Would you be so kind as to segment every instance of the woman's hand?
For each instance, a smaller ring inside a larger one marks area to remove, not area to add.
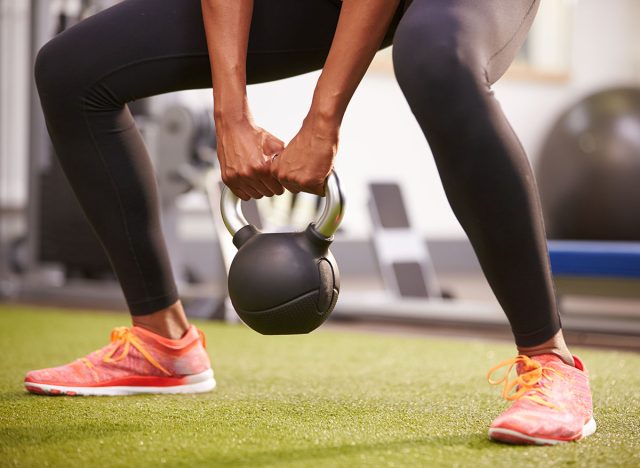
[[[244,200],[266,196],[280,195],[284,192],[284,188],[273,176],[271,172],[271,163],[273,156],[284,150],[284,143],[273,135],[261,128],[256,126],[250,118],[242,118],[231,123],[220,118],[216,120],[218,158],[220,162],[222,179],[225,184],[239,197]]]
[[[293,139],[271,163],[271,175],[288,190],[294,193],[307,192],[322,196],[325,192],[325,182],[333,167],[333,163],[337,150],[338,145],[339,125],[309,115],[305,120],[301,129]]]

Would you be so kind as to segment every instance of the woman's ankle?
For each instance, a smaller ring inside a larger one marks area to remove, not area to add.
[[[554,354],[560,357],[567,365],[575,366],[573,356],[567,346],[563,336],[562,330],[559,330],[552,338],[538,345],[528,347],[518,346],[517,348],[519,353],[531,357],[543,354]]]
[[[168,307],[147,315],[132,316],[132,325],[143,328],[159,335],[173,340],[180,339],[189,328],[189,324],[180,300]]]

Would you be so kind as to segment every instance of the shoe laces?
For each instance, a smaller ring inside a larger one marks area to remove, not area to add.
[[[117,327],[112,330],[110,338],[111,343],[116,344],[112,349],[105,354],[102,359],[104,363],[112,363],[124,360],[127,356],[132,346],[151,364],[159,370],[167,375],[171,375],[171,373],[155,360],[151,354],[146,350],[142,341],[127,327]],[[121,350],[120,354],[116,356],[115,355],[119,349]],[[89,366],[91,370],[94,366]]]
[[[549,384],[556,375],[562,377],[562,374],[555,369],[547,366],[543,366],[540,362],[532,359],[525,355],[520,355],[504,361],[495,366],[488,372],[487,377],[488,382],[493,385],[499,385],[504,383],[501,396],[507,400],[514,401],[524,398],[544,406],[558,410],[562,410],[559,406],[547,400],[550,398],[549,392],[550,390]],[[519,364],[522,364],[524,370],[513,379],[509,380],[512,369]],[[501,379],[495,380],[492,377],[498,370],[505,367],[507,368]]]

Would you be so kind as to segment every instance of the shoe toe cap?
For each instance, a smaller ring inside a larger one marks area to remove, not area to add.
[[[35,370],[27,372],[25,376],[24,383],[44,383],[51,380],[53,376],[49,369],[44,369],[40,370]]]
[[[25,376],[24,383],[30,383],[49,384],[58,385],[71,385],[76,384],[83,379],[85,373],[82,368],[83,367],[74,362],[64,366],[28,371]]]

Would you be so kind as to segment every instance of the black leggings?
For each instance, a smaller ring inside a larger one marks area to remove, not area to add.
[[[540,0],[414,0],[403,14],[401,6],[385,43],[393,42],[393,61],[398,82],[432,149],[449,202],[470,239],[487,278],[510,321],[518,346],[538,345],[560,330],[537,190],[527,157],[489,88],[505,71],[523,42]],[[148,314],[173,304],[178,296],[160,223],[157,187],[151,162],[126,103],[144,97],[179,90],[211,87],[211,74],[199,0],[126,0],[61,33],[42,48],[35,64],[35,75],[48,129],[63,169],[85,213],[106,250],[120,282],[132,315]],[[322,68],[330,47],[339,14],[339,2],[328,0],[255,0],[246,65],[249,84],[279,79]]]

